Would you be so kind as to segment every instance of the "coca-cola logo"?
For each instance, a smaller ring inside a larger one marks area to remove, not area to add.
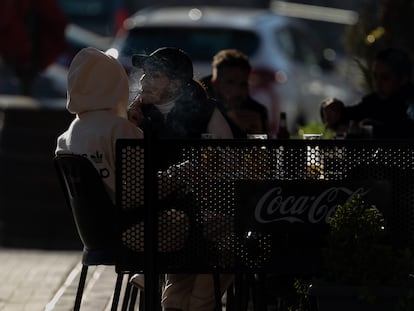
[[[342,186],[336,187],[334,186],[323,189],[319,192],[308,195],[299,195],[285,194],[282,187],[278,186],[272,188],[259,198],[255,207],[255,220],[262,224],[279,222],[300,223],[308,223],[313,224],[323,222],[327,222],[334,212],[338,204],[342,204],[356,195],[364,196],[371,191],[362,186],[355,189]]]

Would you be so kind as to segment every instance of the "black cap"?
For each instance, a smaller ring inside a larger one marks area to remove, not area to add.
[[[164,71],[172,77],[188,81],[193,79],[193,67],[192,62],[189,56],[182,50],[177,48],[171,47],[163,47],[156,50],[149,55],[139,54],[134,54],[132,57],[132,63],[135,67],[144,68],[151,68],[160,70]]]

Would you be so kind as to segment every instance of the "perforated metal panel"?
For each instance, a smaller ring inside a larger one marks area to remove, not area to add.
[[[340,141],[285,141],[269,140],[223,141],[217,140],[183,141],[161,140],[151,145],[151,163],[144,163],[143,142],[135,140],[119,140],[117,151],[117,184],[118,206],[122,209],[143,208],[143,194],[149,196],[151,189],[157,192],[152,207],[158,211],[158,256],[161,269],[185,272],[218,269],[225,271],[263,270],[274,271],[312,269],[312,263],[307,261],[321,245],[326,227],[326,220],[332,211],[331,206],[348,199],[351,192],[363,191],[374,193],[374,202],[380,199],[394,242],[399,245],[414,245],[414,145],[410,142]],[[137,252],[143,252],[143,218],[123,234],[124,244]],[[148,170],[151,166],[158,184],[152,189],[148,184],[144,188],[143,173],[144,166]],[[386,181],[389,192],[373,190],[375,181]],[[324,192],[313,193],[313,187]],[[382,200],[382,196],[389,195],[388,200]],[[364,180],[364,186],[359,185]]]

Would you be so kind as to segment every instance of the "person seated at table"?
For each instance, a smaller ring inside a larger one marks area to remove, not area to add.
[[[322,112],[328,122],[326,127],[334,127],[333,122],[339,118],[345,122],[353,121],[353,123],[369,125],[373,126],[373,137],[385,139],[388,138],[414,138],[414,86],[412,82],[412,61],[407,53],[400,49],[392,48],[387,48],[379,51],[376,55],[371,69],[374,91],[364,96],[358,104],[351,106],[343,106],[339,105],[322,107]]]
[[[132,60],[133,65],[143,70],[139,80],[139,91],[136,99],[127,112],[131,121],[143,128],[147,136],[149,130],[162,138],[200,138],[205,133],[213,134],[218,138],[233,138],[233,134],[228,124],[222,114],[216,106],[214,101],[207,99],[207,95],[201,84],[193,78],[193,63],[188,55],[180,49],[173,47],[162,47],[147,55],[137,54],[133,55]],[[211,274],[167,274],[162,295],[162,310],[191,311],[213,310],[215,305],[215,298],[213,278]],[[224,275],[220,276],[220,284],[223,293],[233,280],[232,275]],[[143,277],[140,273],[131,278],[131,283],[142,289]],[[165,159],[168,165],[174,155],[169,154]],[[139,122],[142,111],[144,119]]]
[[[230,125],[235,138],[246,138],[247,134],[268,134],[268,115],[266,107],[262,105],[251,97],[249,93],[249,76],[251,72],[251,65],[248,56],[236,49],[227,49],[219,51],[213,58],[212,65],[212,74],[201,80],[205,84],[210,97],[215,98],[218,102],[218,107],[223,114]]]
[[[67,130],[58,137],[55,154],[70,153],[83,155],[90,160],[100,174],[103,182],[111,198],[115,203],[115,144],[117,139],[122,138],[143,139],[143,132],[127,119],[127,108],[129,104],[129,79],[122,65],[115,59],[101,51],[94,48],[90,47],[81,50],[73,59],[69,68],[68,75],[67,103],[66,107],[68,111],[76,116]]]
[[[327,98],[321,102],[320,107],[320,116],[325,128],[333,131],[338,136],[345,136],[348,130],[348,122],[344,118],[343,110],[344,108],[344,104],[341,100],[334,98]]]
[[[115,144],[118,139],[140,139],[144,137],[141,129],[127,119],[127,110],[129,98],[129,79],[122,65],[116,60],[103,52],[91,47],[81,49],[74,58],[69,68],[68,77],[67,110],[76,116],[66,131],[57,138],[56,155],[68,153],[83,155],[92,162],[102,178],[103,184],[115,205]],[[182,235],[171,236],[165,231],[158,234],[172,243],[164,243],[162,251],[168,251],[167,247],[171,245],[181,246],[186,237],[188,218],[182,211],[170,211],[159,214],[159,220],[169,221],[176,226],[183,226]],[[177,172],[189,170],[186,163],[174,163],[164,171],[159,172],[159,175],[168,176],[169,181],[165,177],[159,179],[169,185],[170,192],[174,190],[173,184],[181,188],[182,175]],[[132,229],[143,236],[144,232],[143,220],[137,219],[133,226],[125,230],[122,236],[127,236]],[[139,245],[133,245],[136,251],[143,251],[143,247]],[[144,178],[143,170],[135,173]],[[129,247],[126,238],[123,243]],[[140,204],[144,204],[143,197]]]

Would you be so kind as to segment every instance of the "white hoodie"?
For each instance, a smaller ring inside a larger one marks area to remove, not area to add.
[[[93,163],[103,179],[109,193],[114,201],[115,185],[115,143],[118,138],[143,138],[143,132],[125,118],[128,104],[129,92],[128,76],[120,63],[110,56],[94,48],[89,47],[81,50],[74,58],[70,66],[68,76],[67,110],[76,116],[69,127],[57,140],[56,154],[67,153],[81,154],[88,158]]]

